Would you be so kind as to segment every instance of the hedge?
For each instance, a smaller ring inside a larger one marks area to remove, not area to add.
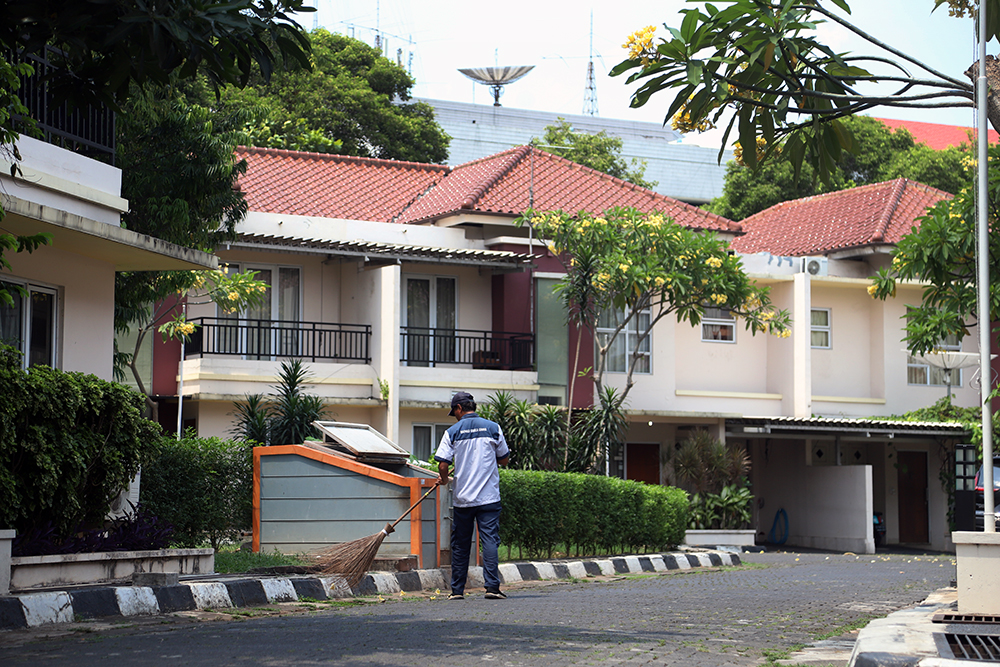
[[[190,435],[182,439],[165,437],[160,441],[155,456],[143,469],[140,496],[141,505],[157,517],[170,523],[175,530],[171,542],[182,547],[194,547],[208,542],[216,549],[224,540],[236,540],[241,532],[250,529],[252,520],[252,444],[211,438],[197,438]]]
[[[675,546],[683,542],[688,520],[688,496],[683,490],[610,477],[584,474],[514,470],[500,470],[500,482],[503,511],[500,524],[501,542],[511,548],[518,548],[529,557],[551,557],[557,545],[568,553],[588,555],[660,550]]]
[[[127,486],[160,436],[159,426],[143,417],[144,402],[142,396],[128,387],[82,373],[62,371],[45,366],[34,366],[28,371],[21,369],[21,354],[10,347],[0,345],[0,528],[15,528],[19,534],[46,530],[61,538],[83,528],[101,526],[112,499]]]

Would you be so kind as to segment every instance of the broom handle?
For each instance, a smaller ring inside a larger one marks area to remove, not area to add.
[[[419,499],[412,505],[395,521],[389,525],[390,530],[392,529],[406,517],[425,499],[438,487],[438,485],[434,485]]]

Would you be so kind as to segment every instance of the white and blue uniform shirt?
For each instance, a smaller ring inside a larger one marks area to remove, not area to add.
[[[473,412],[465,415],[454,425],[447,429],[435,454],[435,461],[454,463],[454,476],[453,503],[455,507],[472,507],[499,502],[500,498],[498,465],[497,461],[509,455],[509,450],[501,429],[496,423],[480,417]]]

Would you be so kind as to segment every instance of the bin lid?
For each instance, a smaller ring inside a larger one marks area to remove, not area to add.
[[[336,450],[345,451],[362,462],[405,463],[409,458],[410,454],[367,424],[363,424],[327,421],[316,421],[312,423],[322,433],[325,444]]]

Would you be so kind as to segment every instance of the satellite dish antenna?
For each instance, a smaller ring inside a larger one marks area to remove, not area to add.
[[[494,106],[500,106],[499,99],[503,91],[503,87],[520,79],[532,70],[534,65],[526,66],[487,67],[459,69],[462,74],[479,83],[489,86],[494,96]]]

